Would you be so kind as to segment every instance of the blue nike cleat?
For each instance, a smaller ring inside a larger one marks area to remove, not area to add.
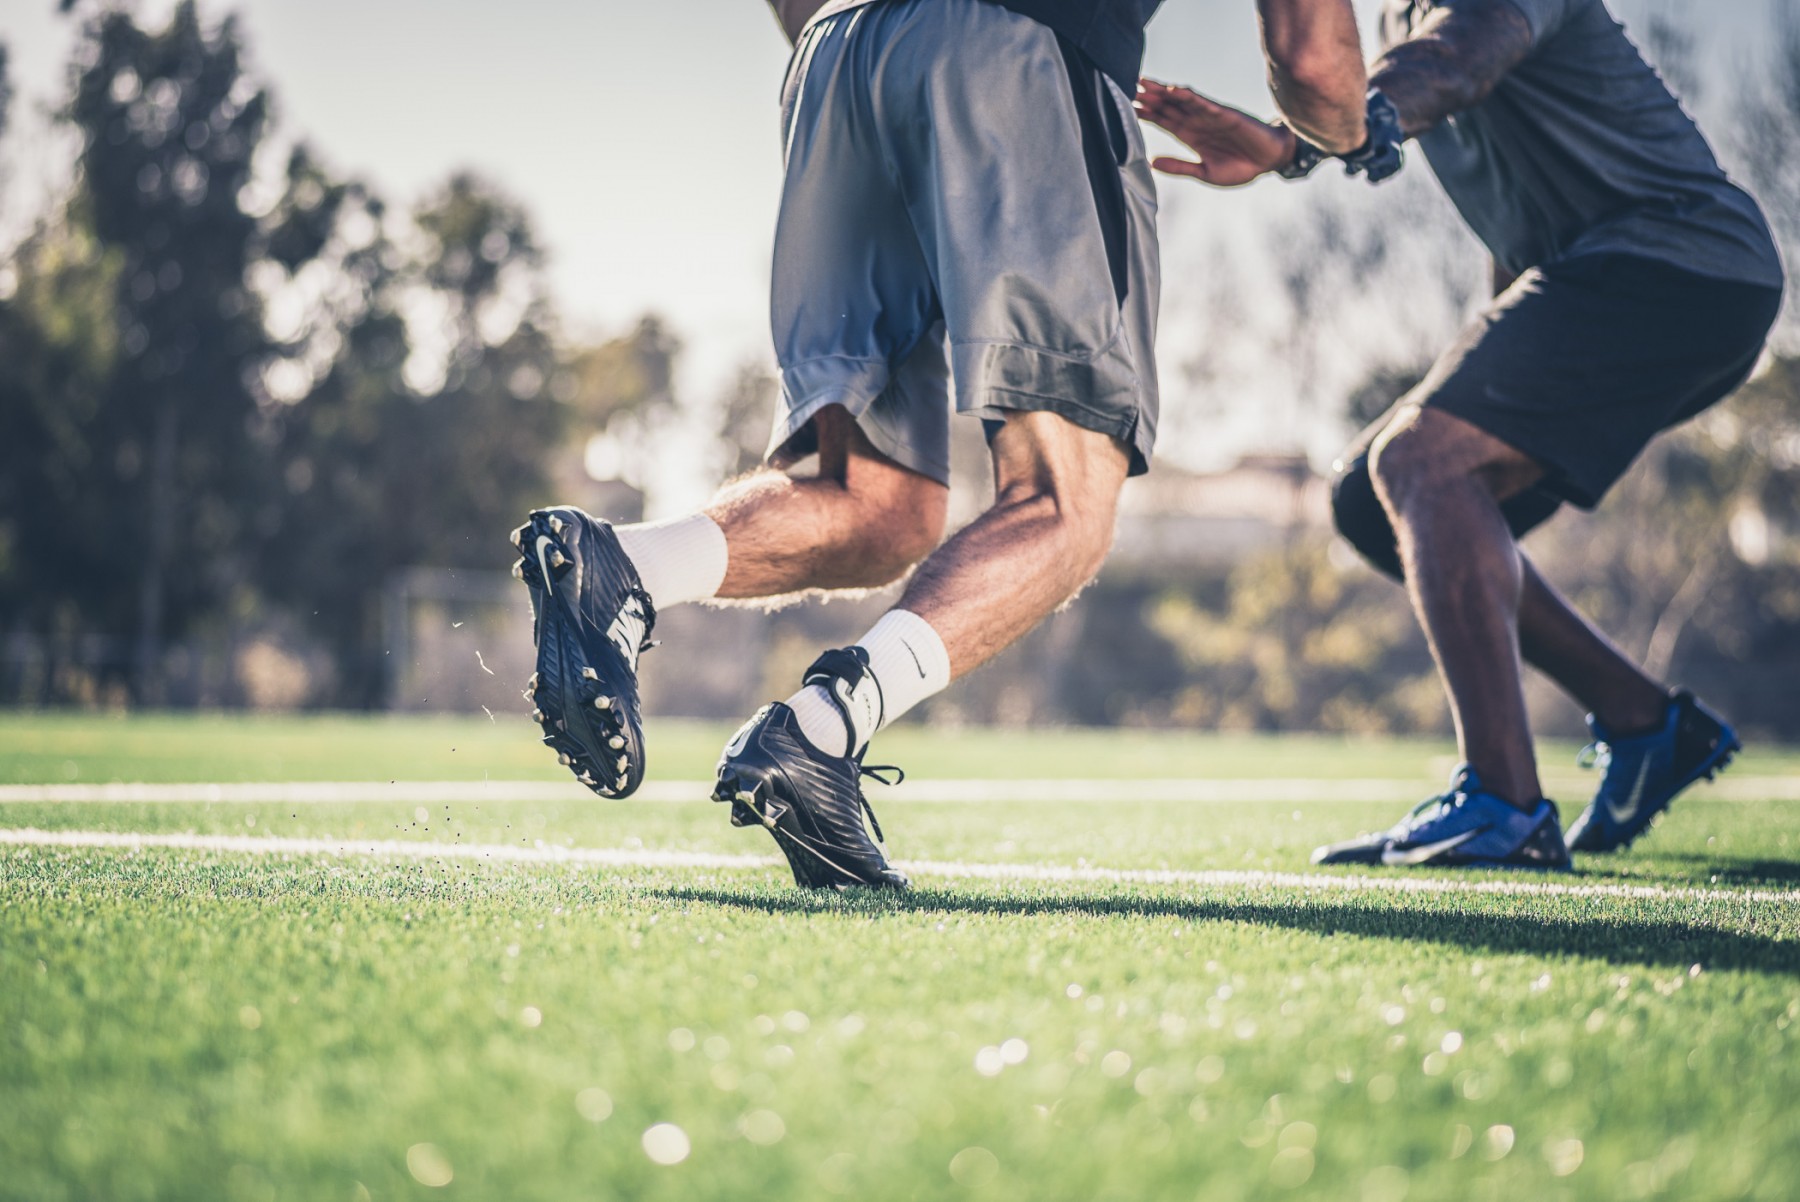
[[[1710,779],[1725,769],[1742,746],[1732,728],[1685,690],[1672,695],[1662,725],[1654,731],[1631,737],[1615,737],[1591,714],[1587,719],[1595,741],[1581,753],[1583,766],[1597,767],[1602,773],[1596,797],[1569,827],[1569,846],[1576,851],[1600,853],[1623,849],[1644,833],[1680,792],[1702,778]]]
[[[1420,803],[1398,824],[1388,830],[1316,849],[1311,857],[1314,864],[1356,864],[1415,867],[1529,868],[1567,870],[1571,862],[1563,837],[1555,804],[1541,799],[1529,814],[1484,790],[1473,768],[1462,764],[1453,778],[1449,791]]]

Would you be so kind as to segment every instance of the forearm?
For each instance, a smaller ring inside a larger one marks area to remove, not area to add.
[[[1370,69],[1369,82],[1394,102],[1406,133],[1413,136],[1436,126],[1448,116],[1478,105],[1532,49],[1531,29],[1523,14],[1507,0],[1464,0],[1452,7],[1439,7],[1411,38],[1385,52]]]
[[[1354,13],[1348,0],[1257,0],[1271,92],[1287,123],[1309,141],[1333,154],[1355,150],[1366,141],[1365,104],[1367,80]]]

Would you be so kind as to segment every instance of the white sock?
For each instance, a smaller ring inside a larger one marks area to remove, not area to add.
[[[655,606],[662,608],[681,603],[714,598],[723,582],[728,564],[728,547],[721,527],[705,513],[675,519],[614,527],[625,553],[630,558]]]
[[[867,654],[870,666],[863,680],[847,697],[852,726],[847,730],[843,712],[821,685],[808,686],[788,701],[807,739],[826,752],[849,755],[863,748],[880,728],[884,728],[928,697],[940,692],[951,682],[949,656],[939,635],[926,621],[908,610],[892,609],[855,645]]]

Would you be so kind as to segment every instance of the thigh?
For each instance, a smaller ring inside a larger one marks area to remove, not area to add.
[[[1437,481],[1479,479],[1497,501],[1505,501],[1534,487],[1546,477],[1546,468],[1530,455],[1480,427],[1447,411],[1409,402],[1400,406],[1373,443],[1370,453],[1377,478],[1388,491],[1397,486],[1427,486]]]

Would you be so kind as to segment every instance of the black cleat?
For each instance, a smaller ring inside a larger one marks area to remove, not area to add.
[[[512,541],[521,554],[513,573],[530,587],[538,665],[524,692],[544,733],[543,740],[584,785],[602,796],[622,799],[637,789],[645,773],[645,757],[636,669],[639,655],[650,647],[656,612],[611,525],[571,506],[533,511],[525,525],[514,532]]]
[[[858,757],[823,753],[806,739],[791,708],[782,702],[765,705],[738,731],[719,759],[713,801],[730,804],[733,826],[763,826],[773,834],[801,887],[815,889],[861,886],[907,890],[910,881],[889,863],[878,841],[883,833],[859,785],[864,774],[886,781],[879,773],[891,769],[865,768]],[[874,831],[873,839],[864,823],[865,814]]]

